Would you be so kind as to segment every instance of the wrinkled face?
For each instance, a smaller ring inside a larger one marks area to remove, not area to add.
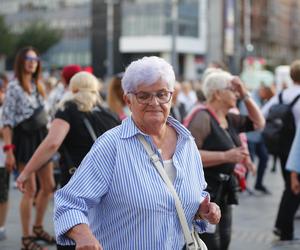
[[[29,73],[32,74],[36,72],[39,61],[39,59],[37,55],[34,51],[30,50],[26,53],[25,59],[24,72],[24,73],[29,74]]]
[[[134,93],[129,93],[124,97],[126,103],[129,107],[132,113],[132,117],[135,122],[139,125],[145,127],[160,125],[166,122],[168,116],[170,111],[171,105],[171,101],[172,91],[168,89],[168,87],[166,83],[160,80],[151,85],[139,85]]]

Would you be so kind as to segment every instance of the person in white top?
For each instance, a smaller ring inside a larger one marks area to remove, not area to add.
[[[183,82],[182,85],[181,91],[178,95],[178,102],[182,103],[185,105],[185,109],[186,111],[190,111],[196,103],[197,101],[197,97],[196,93],[193,89],[191,83],[187,81]]]
[[[297,202],[297,198],[291,190],[290,186],[290,177],[291,173],[286,170],[286,164],[288,156],[279,156],[281,164],[282,173],[284,178],[285,184],[285,188],[281,200],[275,224],[274,233],[279,236],[281,240],[291,240],[294,238],[293,233],[293,227],[292,225],[293,217],[290,216],[290,212]],[[290,75],[293,82],[293,86],[289,87],[283,91],[282,96],[282,100],[284,104],[288,104],[292,102],[300,93],[300,60],[295,60],[297,61],[292,62],[290,69]],[[279,93],[270,99],[265,105],[262,110],[264,116],[267,116],[270,109],[272,105],[279,103]],[[295,104],[292,109],[296,124],[300,123],[300,99]]]

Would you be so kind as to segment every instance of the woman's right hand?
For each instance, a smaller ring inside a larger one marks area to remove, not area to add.
[[[25,184],[29,177],[25,172],[24,169],[19,175],[16,181],[17,188],[22,192],[25,192],[26,188],[25,190]]]
[[[75,241],[76,245],[76,250],[103,250],[102,246],[92,233],[87,224],[80,224],[76,225],[67,232],[66,235],[68,237]]]
[[[103,250],[102,246],[100,244],[97,239],[93,236],[91,237],[85,237],[78,240],[76,240],[76,250]]]
[[[245,158],[249,156],[248,150],[244,147],[241,146],[241,147],[232,148],[232,149],[225,151],[225,161],[233,163],[240,163],[246,160],[247,159]]]
[[[10,172],[16,167],[15,163],[16,164],[14,155],[12,150],[8,150],[6,153],[5,165],[8,172]]]

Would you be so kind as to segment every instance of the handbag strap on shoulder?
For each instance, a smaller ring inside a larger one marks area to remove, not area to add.
[[[83,121],[86,128],[90,135],[94,142],[95,140],[96,142],[97,138],[96,134],[91,124],[87,118],[85,117],[83,117]]]
[[[162,164],[157,154],[153,151],[151,147],[144,137],[143,135],[139,134],[137,135],[139,140],[142,144],[150,158],[156,169],[159,173],[161,177],[166,184],[169,190],[173,196],[175,200],[175,205],[181,225],[186,243],[188,247],[192,247],[195,244],[191,235],[183,208],[180,200],[176,191],[167,174],[164,169]]]

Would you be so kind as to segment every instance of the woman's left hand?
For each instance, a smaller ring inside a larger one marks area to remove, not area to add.
[[[210,198],[211,197],[207,196],[206,197],[200,205],[200,206],[198,210],[196,218],[200,218],[208,221],[209,223],[214,224],[218,224],[220,220],[221,216],[221,212],[219,206],[215,203],[214,202],[210,202]]]

